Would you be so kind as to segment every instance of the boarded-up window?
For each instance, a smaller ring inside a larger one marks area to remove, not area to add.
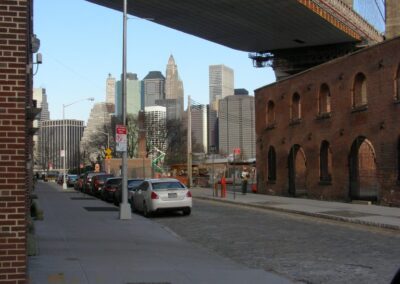
[[[331,95],[329,87],[327,84],[322,84],[320,88],[319,97],[319,114],[322,114],[331,112]]]
[[[360,73],[358,73],[355,78],[354,84],[353,95],[353,107],[358,107],[362,106],[367,105],[367,87],[366,78],[364,74]]]

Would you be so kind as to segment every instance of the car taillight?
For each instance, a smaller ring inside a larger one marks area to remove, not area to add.
[[[191,199],[192,195],[190,191],[189,190],[186,195],[186,197],[190,197]]]
[[[158,199],[159,197],[156,193],[152,191],[151,194],[151,199]]]

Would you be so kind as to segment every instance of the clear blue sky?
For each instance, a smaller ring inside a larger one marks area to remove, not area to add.
[[[71,103],[82,98],[95,97],[95,102],[105,101],[105,81],[109,72],[118,79],[122,71],[122,13],[81,0],[34,0],[34,31],[41,40],[41,46],[39,52],[43,53],[43,62],[34,78],[34,87],[41,87],[46,88],[51,115],[51,119],[62,119],[62,105]],[[208,83],[208,66],[214,64],[224,64],[234,69],[235,75],[235,88],[246,88],[252,96],[255,89],[275,81],[275,77],[271,68],[254,68],[246,52],[241,52],[180,32],[164,27],[152,22],[133,18],[128,21],[128,72],[137,73],[141,80],[149,71],[158,70],[164,74],[170,53],[174,56],[185,91],[185,101],[188,94],[197,102],[207,104],[209,99]],[[66,117],[87,121],[93,102],[85,101],[66,108]]]

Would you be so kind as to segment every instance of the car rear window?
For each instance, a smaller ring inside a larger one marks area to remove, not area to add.
[[[153,182],[152,184],[153,190],[157,191],[158,190],[175,189],[184,189],[185,187],[179,182]]]
[[[118,178],[116,179],[111,179],[107,180],[107,184],[111,185],[115,185],[120,183],[121,181],[122,180]]]
[[[139,186],[143,181],[144,180],[128,180],[128,187],[130,187],[130,188]]]

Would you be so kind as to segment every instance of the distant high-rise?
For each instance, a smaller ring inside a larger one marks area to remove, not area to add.
[[[229,96],[219,101],[219,153],[228,155],[232,153],[234,148],[240,148],[241,152],[241,159],[250,159],[255,158],[256,152],[255,123],[255,112],[254,97],[246,95],[235,95],[233,96]]]
[[[106,103],[110,103],[115,104],[115,100],[116,84],[116,80],[110,73],[106,81]]]
[[[156,148],[161,151],[165,152],[167,147],[166,138],[166,108],[161,106],[152,106],[150,107],[145,107],[145,124],[147,144],[150,152],[155,154],[158,151],[154,149]]]
[[[218,113],[218,101],[226,97],[234,94],[234,70],[224,65],[209,65],[209,99],[210,105],[212,110],[216,110]]]
[[[69,119],[63,120],[50,120],[42,121],[41,126],[41,156],[41,169],[54,169],[59,170],[63,169],[63,160],[61,156],[61,151],[64,147],[64,128],[66,128],[67,137],[65,138],[66,148],[66,168],[71,169],[79,167],[79,145],[84,129],[84,122],[79,120]]]
[[[111,127],[111,116],[115,110],[115,105],[110,103],[103,103],[95,103],[91,111],[86,128],[85,127],[84,132],[82,138],[80,142],[80,150],[83,154],[83,152],[90,154],[89,159],[93,161],[96,159],[101,150],[99,145],[93,145],[91,142],[94,140],[100,140],[98,139],[94,139],[95,136],[100,136],[104,137],[105,142],[107,138],[103,132],[105,133],[113,131],[110,127]],[[108,136],[112,137],[111,132]],[[107,145],[100,145],[104,147]]]
[[[33,127],[38,128],[38,132],[33,136],[33,147],[34,165],[34,169],[37,170],[42,169],[41,160],[41,146],[40,148],[41,140],[41,122],[43,121],[50,120],[50,114],[48,109],[48,105],[46,91],[44,88],[34,88],[33,91],[33,98],[36,102],[36,107],[41,109],[40,113],[33,122]]]
[[[127,100],[126,113],[131,115],[137,116],[141,108],[141,82],[142,81],[138,80],[137,74],[133,73],[127,73],[126,92]],[[122,116],[122,80],[116,83],[116,97],[115,102],[116,112],[116,116]]]
[[[170,100],[175,100],[176,106],[174,112],[179,112],[175,115],[180,119],[181,119],[183,111],[184,105],[184,94],[183,83],[179,76],[178,69],[174,59],[173,55],[171,55],[168,62],[166,69],[165,88],[165,99]],[[168,114],[169,110],[167,108],[167,116],[171,116]]]
[[[194,106],[191,106],[191,113],[192,133],[195,143],[202,147],[202,152],[206,153],[208,152],[207,129],[207,106],[205,105],[198,105]]]
[[[156,100],[155,103],[156,105],[166,107],[166,119],[169,120],[182,120],[183,112],[183,100],[177,99],[163,99],[161,100]]]
[[[165,94],[164,90],[165,78],[160,71],[150,71],[147,75],[143,80],[144,96],[145,103],[144,104],[145,107],[154,106],[156,105],[156,100],[165,99]]]
[[[214,146],[218,149],[219,142],[218,125],[218,119],[219,113],[218,108],[220,100],[228,96],[234,95],[234,71],[230,68],[224,65],[209,65],[209,100],[208,122],[209,120],[208,129],[208,138],[210,145]]]

